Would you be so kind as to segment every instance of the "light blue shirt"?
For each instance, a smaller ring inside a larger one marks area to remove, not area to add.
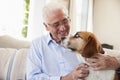
[[[50,36],[51,35],[45,35],[47,36],[43,36],[34,40],[33,42],[32,40],[32,44],[28,55],[27,64],[27,80],[60,80],[60,77],[65,75],[72,71],[74,67],[80,63],[77,59],[76,55],[69,50],[64,48],[62,45],[56,43]]]

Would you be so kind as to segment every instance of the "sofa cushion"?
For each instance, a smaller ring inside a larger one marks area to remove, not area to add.
[[[21,49],[17,51],[13,62],[13,66],[12,67],[10,80],[25,80],[26,76],[25,78],[26,72],[26,65],[27,57],[28,49]]]
[[[7,80],[9,78],[11,69],[10,69],[12,65],[13,58],[17,50],[16,49],[8,48],[0,48],[0,80]]]
[[[15,49],[11,48],[0,48],[0,80],[26,80],[26,64],[27,58],[28,48]]]

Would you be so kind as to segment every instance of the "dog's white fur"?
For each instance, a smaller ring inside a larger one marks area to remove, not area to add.
[[[95,71],[89,68],[90,74],[89,73],[88,77],[85,78],[85,80],[114,80],[115,70],[105,70],[99,71]],[[76,55],[79,61],[81,62],[82,61],[84,63],[86,63],[84,59],[80,54],[76,53]]]

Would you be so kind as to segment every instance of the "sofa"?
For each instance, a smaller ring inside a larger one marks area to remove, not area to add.
[[[29,41],[22,40],[16,39],[13,37],[11,37],[7,35],[2,35],[4,36],[0,36],[0,80],[26,80],[26,61],[28,52],[31,42]],[[113,55],[118,55],[119,59],[120,57],[120,51],[118,50],[113,50],[104,48],[105,52],[109,54],[115,56]]]
[[[26,64],[27,54],[31,43],[30,41],[20,40],[10,36],[6,35],[2,35],[1,37],[0,35],[0,80],[25,80],[26,78]]]

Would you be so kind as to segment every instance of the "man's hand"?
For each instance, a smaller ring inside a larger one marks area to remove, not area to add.
[[[104,69],[109,70],[110,69],[115,70],[119,68],[120,66],[120,62],[117,58],[106,55],[102,54],[98,54],[100,55],[95,56],[92,58],[87,58],[86,61],[87,61],[89,66],[93,68],[93,70],[106,70]]]
[[[75,67],[73,71],[67,75],[66,76],[62,76],[61,79],[62,80],[82,80],[86,77],[88,76],[89,72],[87,68],[88,66],[87,65],[82,63],[82,64],[79,65]]]

